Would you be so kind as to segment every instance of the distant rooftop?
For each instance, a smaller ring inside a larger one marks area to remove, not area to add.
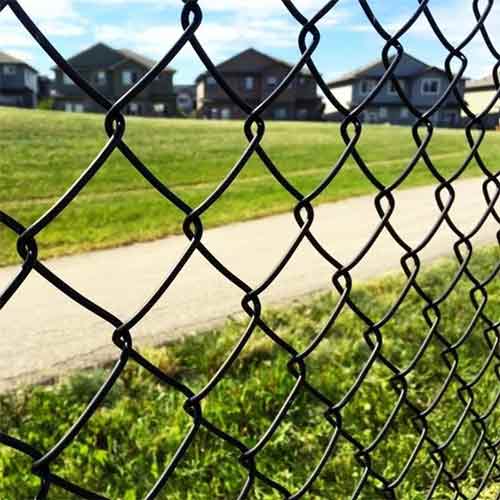
[[[394,76],[401,78],[406,78],[418,75],[430,70],[436,70],[440,72],[444,72],[444,70],[435,66],[430,65],[405,52],[394,72]],[[380,66],[382,67],[382,72],[386,72],[381,58],[368,64],[342,75],[333,81],[329,82],[329,86],[333,87],[348,84]],[[396,56],[391,56],[388,60],[391,64]]]
[[[157,63],[157,62],[147,57],[137,53],[129,49],[122,48],[117,51],[122,54],[126,59],[131,60],[135,62],[144,66],[149,69],[153,68]],[[167,67],[162,71],[171,72],[175,71],[171,68]]]
[[[149,70],[157,64],[155,61],[136,52],[129,49],[116,49],[102,42],[98,42],[68,59],[69,64],[77,68],[86,67],[92,67],[99,66],[103,68],[113,68],[125,61],[132,61],[144,67]],[[172,68],[166,67],[161,71],[172,73],[176,72]],[[52,68],[57,70],[57,67]]]
[[[469,90],[493,89],[495,89],[495,84],[492,76],[487,76],[482,78],[474,80],[471,80],[466,83],[466,89]]]
[[[244,73],[248,71],[258,71],[273,64],[277,64],[291,69],[294,65],[288,62],[263,53],[253,48],[249,48],[216,65],[216,68],[223,72],[232,73]],[[308,69],[303,67],[300,73],[303,75],[311,75]],[[197,81],[203,76],[207,74],[207,71],[197,77]]]
[[[35,71],[36,71],[31,65],[20,59],[16,57],[1,51],[0,52],[0,64],[18,64],[27,66]]]

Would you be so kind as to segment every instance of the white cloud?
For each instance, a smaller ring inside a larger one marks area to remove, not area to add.
[[[270,18],[265,24],[253,19],[236,19],[230,24],[226,24],[221,21],[204,22],[197,32],[197,36],[205,49],[214,60],[220,59],[250,46],[264,46],[268,49],[295,47],[297,43],[297,33],[299,28],[286,20],[278,18]],[[160,25],[141,28],[134,28],[130,26],[122,27],[114,25],[106,25],[96,28],[95,38],[112,44],[126,44],[132,48],[159,58],[169,49],[182,34],[182,28],[177,25]],[[183,55],[191,57],[191,50]]]
[[[45,35],[66,37],[77,36],[84,34],[86,30],[86,24],[84,19],[80,16],[78,16],[73,4],[72,0],[51,0],[50,8],[47,8],[47,4],[36,0],[25,0],[19,3],[30,17]],[[1,43],[3,48],[8,49],[19,47],[23,47],[34,46],[36,43],[11,10],[7,8],[0,15],[0,23]]]
[[[257,12],[264,16],[270,13],[288,13],[287,9],[281,0],[201,0],[198,2],[203,12],[243,12],[247,14]],[[92,3],[102,5],[147,5],[161,7],[171,6],[182,8],[184,4],[182,0],[89,0],[91,1],[79,0],[83,3]],[[298,9],[305,13],[310,14],[318,10],[325,5],[326,0],[295,0],[294,3]]]
[[[28,51],[24,50],[19,50],[16,49],[9,51],[10,55],[11,55],[31,64],[33,64],[35,60],[35,59],[32,53]]]
[[[273,49],[296,48],[301,25],[288,14],[281,1],[263,0],[234,0],[230,2],[219,0],[212,0],[206,3],[210,10],[217,11],[215,15],[205,17],[196,34],[205,49],[213,60],[220,60],[248,47],[253,46],[272,53]],[[177,19],[175,23],[149,26],[121,25],[108,24],[95,27],[95,40],[100,40],[112,44],[122,44],[156,57],[161,57],[183,33],[180,24]],[[330,18],[322,27],[326,29],[346,18],[346,12]],[[323,4],[325,0],[300,0],[302,7],[315,8]],[[240,11],[231,15],[222,12],[229,9]],[[119,3],[125,0],[103,0],[107,2]],[[264,20],[262,8],[269,13]],[[136,0],[136,3],[149,1],[147,0]],[[277,14],[281,10],[285,15]],[[156,0],[149,0],[150,4]]]
[[[20,0],[19,3],[24,10],[35,20],[46,19],[54,20],[55,19],[65,19],[78,17],[77,11],[75,9],[73,0],[50,0],[50,3],[37,0]]]
[[[437,23],[444,34],[452,44],[457,45],[472,31],[476,23],[471,0],[454,0],[452,1],[430,4],[430,9]],[[439,40],[425,17],[422,15],[402,39],[403,46],[408,51],[423,49],[422,58],[443,66],[448,53]],[[492,72],[493,60],[479,32],[464,51],[468,59],[468,63],[465,75],[471,77],[479,77]],[[500,4],[496,2],[493,6],[486,23],[487,28],[494,43],[500,48],[496,42],[500,42]],[[395,15],[389,16],[387,22],[383,23],[385,29],[392,34],[397,32],[408,20],[413,13],[409,10],[404,14],[396,11]],[[366,18],[357,18],[357,22],[344,27],[349,31],[364,33],[373,33],[374,39],[381,41],[380,37]],[[480,8],[484,8],[485,1]]]
[[[196,34],[205,49],[212,59],[217,62],[251,46],[271,53],[275,50],[298,47],[298,36],[302,27],[290,14],[280,0],[200,0],[200,5],[205,13],[203,21]],[[157,58],[161,57],[183,33],[179,20],[175,19],[170,24],[137,26],[132,24],[126,26],[111,24],[98,26],[95,30],[95,41],[101,40],[111,44],[121,44]],[[99,5],[135,4],[154,5],[184,5],[180,0],[99,0]],[[326,30],[346,20],[350,16],[348,11],[337,7],[322,21],[320,27]],[[311,14],[319,9],[325,4],[325,0],[295,0],[295,5],[305,13]],[[180,58],[193,57],[192,51],[188,50],[181,53]]]
[[[223,12],[231,11],[246,12],[246,13],[253,12],[262,13],[264,16],[270,12],[277,13],[282,12],[287,14],[288,11],[281,0],[233,0],[229,2],[226,0],[209,0],[199,2],[200,6],[203,10]],[[317,11],[325,5],[325,0],[295,0],[294,3],[298,10],[306,14],[310,14]]]
[[[470,0],[455,0],[453,4],[443,5],[431,9],[436,21],[447,38],[452,44],[457,45],[463,41],[474,28],[476,21]],[[464,50],[468,60],[466,75],[474,77],[480,77],[491,72],[494,61],[480,33],[477,33],[475,37]],[[420,19],[410,31],[410,37],[427,40],[439,44],[438,39],[426,19]],[[493,7],[487,19],[486,26],[494,43],[500,32],[500,4],[496,3]],[[460,20],[460,22],[450,22],[451,12],[455,20]]]

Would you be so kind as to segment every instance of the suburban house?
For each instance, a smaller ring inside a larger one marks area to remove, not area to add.
[[[38,72],[27,63],[15,57],[0,51],[0,106],[9,106],[29,108],[37,107],[38,83],[37,77]]]
[[[466,82],[465,93],[465,99],[471,111],[476,114],[479,114],[486,109],[497,94],[497,90],[492,76],[488,76],[477,80],[470,80]],[[499,126],[500,110],[500,103],[497,99],[497,101],[487,116],[483,117],[483,124],[488,128],[495,128]]]
[[[117,50],[102,43],[98,43],[69,59],[69,63],[88,81],[103,94],[114,102],[133,86],[146,73],[154,66],[155,62],[130,50],[124,49]],[[133,115],[162,116],[171,116],[176,114],[176,100],[173,85],[174,70],[166,67],[157,78],[128,105],[126,112]],[[55,109],[64,110],[70,112],[99,112],[104,110],[91,99],[59,68],[54,68],[55,76],[54,89]]]
[[[445,91],[449,85],[449,79],[443,70],[425,63],[407,54],[404,54],[394,72],[395,77],[413,105],[421,111],[425,111],[433,105]],[[386,71],[382,61],[378,60],[366,66],[346,74],[329,83],[329,87],[340,102],[347,108],[353,108],[360,104],[372,90]],[[363,121],[371,123],[411,124],[415,122],[415,118],[401,100],[391,80],[389,80],[382,88],[378,95],[373,99],[361,117]],[[433,117],[433,121],[437,126],[452,127],[461,125],[461,107],[452,92],[440,109]],[[334,116],[336,111],[332,105],[328,103],[325,111],[327,115]],[[462,96],[464,95],[465,78],[458,83],[458,88]]]
[[[190,115],[195,109],[196,94],[196,90],[195,85],[175,85],[174,89],[176,96],[177,110],[179,114],[184,115]]]
[[[217,69],[228,83],[250,106],[255,107],[265,99],[279,84],[291,69],[291,65],[250,48],[217,65]],[[322,112],[322,103],[317,94],[316,82],[307,71],[303,70],[300,74],[263,115],[266,118],[281,120],[317,120],[321,118]],[[242,118],[246,115],[232,101],[211,75],[206,72],[198,76],[196,83],[196,107],[197,115],[204,118],[221,119]]]

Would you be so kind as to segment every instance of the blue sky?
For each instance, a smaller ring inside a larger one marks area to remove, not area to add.
[[[19,0],[20,3],[62,53],[68,57],[100,40],[117,48],[130,48],[156,59],[166,52],[180,34],[180,15],[183,5],[182,0]],[[280,0],[198,0],[205,15],[198,34],[213,60],[218,63],[250,45],[276,57],[294,62],[299,58],[297,43],[299,28]],[[326,79],[331,79],[379,57],[384,43],[369,24],[357,0],[340,0],[320,25],[323,40],[314,58]],[[43,73],[50,74],[51,61],[27,34],[7,8],[0,15],[0,49],[26,59]],[[432,10],[452,41],[457,42],[473,27],[472,0],[429,0]],[[402,41],[406,50],[417,57],[435,65],[442,66],[446,53],[430,29],[426,21],[422,19]],[[371,0],[370,4],[385,25],[394,30],[409,17],[418,4],[417,0]],[[177,70],[175,83],[190,83],[204,68],[190,47],[186,47],[171,65]],[[466,76],[481,77],[491,71],[493,62],[479,37],[465,51],[470,60]],[[326,0],[295,0],[295,4],[309,16],[321,7]],[[500,37],[500,5],[496,5],[487,24],[492,34]]]

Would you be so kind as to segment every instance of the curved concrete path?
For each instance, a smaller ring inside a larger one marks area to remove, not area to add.
[[[0,390],[12,388],[20,384],[42,381],[76,368],[92,366],[115,359],[119,353],[110,340],[112,332],[110,326],[75,304],[33,272],[13,298],[0,313]],[[46,263],[49,268],[77,289],[124,320],[130,317],[159,285],[186,247],[185,236],[175,236],[159,241],[51,260]],[[191,260],[159,303],[132,332],[137,345],[161,344],[186,333],[192,333],[214,325],[241,311],[241,292],[213,269],[199,254],[195,253]],[[253,221],[234,224],[206,231],[203,241],[225,264],[252,286],[258,285],[277,263],[298,231],[291,213]],[[318,206],[312,231],[342,262],[347,262],[361,249],[378,222],[372,195]],[[277,280],[263,296],[263,305],[274,304],[317,291],[331,288],[332,269],[317,255],[306,240]],[[438,216],[433,194],[434,187],[422,187],[399,192],[396,197],[397,209],[393,217],[394,224],[410,243],[417,244]],[[453,218],[463,230],[472,229],[486,208],[479,180],[473,179],[456,183],[457,197],[452,213]],[[367,257],[354,271],[354,277],[361,280],[399,269],[399,260],[402,253],[385,231]],[[454,237],[448,229],[442,229],[421,256],[427,261],[450,253]],[[476,245],[494,243],[499,226],[491,216],[474,241]],[[4,287],[17,268],[0,268],[0,288]]]

